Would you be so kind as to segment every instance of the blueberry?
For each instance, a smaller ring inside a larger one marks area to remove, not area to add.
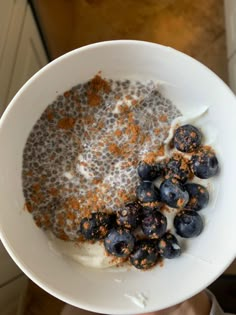
[[[167,226],[167,221],[166,217],[160,212],[158,211],[149,214],[143,217],[141,223],[141,227],[144,234],[150,238],[155,239],[160,237],[166,232]]]
[[[170,259],[178,257],[181,253],[181,249],[175,236],[172,234],[168,232],[165,234],[164,234],[158,242],[158,246],[160,255],[165,258]]]
[[[157,264],[157,263],[159,259],[159,254],[156,246],[156,242],[153,240],[147,240],[143,239],[145,240],[138,240],[135,244],[134,249],[130,256],[130,263],[136,268],[145,270],[150,268]]]
[[[180,184],[177,180],[172,178],[173,179],[167,179],[163,181],[160,187],[161,198],[163,202],[164,202],[169,206],[175,208],[182,208],[188,203],[189,199],[189,195],[182,184]]]
[[[122,210],[117,211],[117,220],[116,218],[117,225],[127,229],[135,229],[138,225],[140,221],[141,206],[137,202],[133,202],[133,203],[126,204]]]
[[[136,193],[137,197],[141,202],[146,203],[160,201],[160,193],[157,187],[155,187],[153,183],[149,181],[142,181],[138,187],[137,186]]]
[[[103,239],[107,234],[109,230],[112,226],[113,220],[113,216],[103,212],[96,212],[98,213],[93,213],[88,217],[83,218],[80,223],[80,231],[84,238],[88,240],[96,240]]]
[[[185,189],[188,191],[189,195],[189,202],[186,204],[185,209],[189,210],[193,210],[198,211],[207,206],[207,205],[209,201],[209,194],[206,188],[201,185],[194,183],[188,183],[184,185]]]
[[[160,164],[157,164],[151,165],[144,162],[141,162],[138,166],[138,173],[139,177],[143,180],[147,180],[150,181],[154,180],[162,174],[162,168]]]
[[[118,228],[116,229],[114,228],[110,230],[104,241],[104,245],[107,252],[113,255],[118,257],[127,258],[133,250],[134,246],[135,240],[134,236],[131,234],[129,230]]]
[[[174,135],[173,139],[174,145],[176,149],[182,152],[192,152],[199,148],[201,144],[202,139],[202,135],[200,131],[195,127],[191,125],[187,124],[180,127],[176,129]]]
[[[214,153],[211,149],[206,148],[202,148],[199,152],[193,155],[190,162],[191,164],[191,168],[195,176],[196,176],[202,179],[207,179],[217,174],[219,167],[218,161]]]
[[[196,211],[188,210],[183,210],[176,215],[174,219],[174,226],[178,235],[185,238],[189,238],[198,236],[201,233],[203,229],[203,222],[201,217]]]
[[[141,208],[141,216],[143,217],[158,211],[160,211],[161,207],[162,204],[160,203],[157,204],[159,205],[155,205],[155,202],[153,206],[151,205],[153,204],[144,204],[146,205]]]
[[[189,178],[191,173],[188,165],[188,161],[185,158],[178,154],[175,154],[169,161],[166,166],[165,173],[166,171],[166,174],[165,178],[169,178],[173,177],[177,179],[183,183],[187,181]]]

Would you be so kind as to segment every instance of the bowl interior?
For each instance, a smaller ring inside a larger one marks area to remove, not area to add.
[[[235,257],[236,228],[235,230],[234,188],[231,180],[236,177],[236,148],[231,140],[236,133],[236,103],[234,95],[220,79],[205,67],[191,58],[170,48],[154,44],[134,41],[115,41],[95,44],[70,52],[45,67],[30,79],[17,94],[2,117],[0,125],[0,141],[1,145],[0,166],[0,189],[1,193],[0,204],[0,231],[1,239],[14,260],[30,278],[45,290],[68,303],[93,311],[114,314],[127,314],[145,312],[161,309],[177,303],[200,291],[219,276]],[[197,238],[189,241],[185,253],[178,259],[165,262],[163,268],[157,267],[146,273],[131,269],[125,272],[121,269],[99,270],[83,267],[49,249],[47,235],[35,226],[31,216],[23,208],[24,202],[21,183],[22,153],[29,132],[45,108],[60,94],[77,84],[88,80],[101,70],[103,76],[109,78],[149,80],[153,79],[161,82],[160,87],[162,93],[176,104],[183,114],[197,113],[204,107],[209,107],[207,114],[197,122],[209,134],[220,161],[220,175],[214,180],[212,191],[213,197],[208,207],[202,212],[205,222],[205,231]],[[129,297],[133,296],[137,300],[144,299],[146,306],[145,311]]]

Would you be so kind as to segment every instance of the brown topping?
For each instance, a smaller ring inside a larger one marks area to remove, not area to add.
[[[163,205],[162,204],[162,203],[158,201],[153,202],[143,203],[142,204],[143,207],[153,208],[157,208]]]
[[[164,148],[164,144],[163,146],[162,144],[156,152],[150,152],[145,155],[143,159],[144,162],[148,164],[152,164],[156,162],[158,157],[163,156],[164,156],[165,152]]]
[[[188,203],[189,208],[195,207],[198,203],[198,201],[196,197],[191,197]]]
[[[163,122],[167,122],[168,120],[168,119],[167,115],[160,115],[159,118],[160,121]]]
[[[32,190],[36,193],[40,191],[40,187],[41,188],[39,183],[36,183],[32,185]]]
[[[166,242],[164,240],[160,240],[160,243],[159,243],[161,247],[166,247]]]
[[[108,147],[108,149],[110,152],[111,153],[114,155],[116,155],[120,156],[121,152],[120,148],[114,143],[112,145],[111,143]]]
[[[128,100],[132,100],[133,99],[131,95],[127,95],[124,97]]]
[[[62,213],[58,213],[56,217],[57,222],[59,226],[63,227],[64,223],[64,214]]]
[[[134,114],[131,112],[129,112],[128,115],[128,119],[129,123],[134,123]]]
[[[203,152],[204,150],[207,151],[214,153],[214,151],[212,147],[208,145],[204,145],[206,146],[202,146],[201,148]]]
[[[159,266],[162,267],[164,266],[164,261],[162,260],[161,259],[158,263]]]
[[[72,211],[67,211],[67,216],[66,214],[67,218],[68,219],[72,221],[72,222],[76,220],[76,216],[75,213],[71,212]]]
[[[130,202],[130,197],[125,190],[118,190],[118,195],[121,200],[122,203],[124,204],[128,202],[129,200]]]
[[[140,132],[140,126],[139,126],[135,124],[131,124],[127,126],[125,133],[128,135],[130,135],[130,143],[136,143],[138,139]]]
[[[95,178],[92,180],[92,184],[96,185],[100,183],[102,180],[99,178]]]
[[[65,98],[69,98],[71,94],[71,91],[66,91],[65,93],[64,91],[64,96]]]
[[[69,207],[70,208],[74,208],[72,209],[79,210],[80,208],[80,202],[74,197],[70,197],[67,202],[67,203]]]
[[[90,228],[90,223],[88,221],[84,221],[86,222],[83,222],[83,227],[86,231],[87,230]]]
[[[190,135],[192,138],[196,138],[197,136],[196,132],[192,131],[190,134]]]
[[[160,156],[158,157],[163,156],[165,155],[165,150],[164,145],[161,145],[158,150],[156,154],[158,155],[156,156]]]
[[[74,126],[76,120],[74,118],[70,117],[65,117],[58,121],[58,125],[57,123],[58,128],[68,130],[68,129],[72,129]]]
[[[62,240],[67,241],[69,240],[69,237],[63,232],[60,233],[56,236]]]
[[[32,177],[33,176],[33,172],[31,170],[27,172],[26,171],[25,175],[28,176]]]
[[[104,122],[99,122],[97,126],[98,129],[100,130],[104,128],[105,127]]]
[[[163,204],[161,207],[161,211],[170,213],[171,211],[169,207],[167,205]]]
[[[177,204],[178,208],[182,208],[185,202],[185,200],[183,199],[179,199],[177,202]]]
[[[144,157],[143,160],[143,161],[148,164],[152,164],[155,163],[157,155],[156,157],[156,153],[152,152],[147,153]]]
[[[138,104],[138,101],[134,99],[133,99],[131,103],[134,107],[135,106]]]
[[[130,112],[130,109],[128,105],[126,104],[121,104],[123,105],[119,105],[118,108],[120,113],[126,113]]]
[[[90,115],[88,115],[84,117],[83,120],[83,124],[88,125],[89,125],[93,124],[95,120],[94,121],[94,117]]]
[[[111,89],[109,83],[99,75],[96,75],[90,82],[89,86],[89,90],[96,93],[101,91],[107,94],[111,91]]]
[[[99,229],[100,234],[99,232],[100,236],[101,234],[101,237],[105,237],[108,231],[107,227],[103,226],[100,226]]]
[[[57,196],[59,192],[58,189],[54,188],[56,187],[51,187],[48,191],[49,194],[53,196]]]
[[[53,112],[49,110],[46,112],[46,113],[48,121],[52,121],[54,117]]]
[[[26,202],[25,205],[25,209],[30,213],[32,213],[33,209],[33,206],[28,202]]]
[[[122,135],[122,131],[118,129],[114,132],[114,135],[117,137],[121,137]]]
[[[88,93],[87,95],[88,99],[88,104],[91,106],[95,107],[100,105],[101,103],[101,96],[97,94],[89,92]]]
[[[86,166],[85,167],[89,165],[87,164],[89,163],[82,161],[78,163],[82,166]]]
[[[161,130],[160,128],[158,128],[154,129],[154,131],[155,135],[159,135]]]
[[[47,214],[41,214],[41,215],[36,217],[35,219],[34,217],[36,225],[40,228],[42,227],[46,228],[46,229],[50,227],[51,223],[50,220],[50,216]]]
[[[102,100],[100,93],[103,93],[101,92],[108,94],[110,91],[110,86],[108,82],[106,80],[102,79],[100,75],[96,75],[89,83],[89,86],[87,91],[88,105],[95,107],[100,105]]]

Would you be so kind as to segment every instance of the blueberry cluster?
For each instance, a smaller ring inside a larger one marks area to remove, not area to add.
[[[177,257],[182,253],[176,237],[167,230],[167,217],[161,212],[162,208],[168,206],[178,210],[174,220],[174,226],[177,235],[184,238],[189,238],[198,236],[203,231],[203,221],[198,211],[207,206],[209,199],[209,194],[206,188],[199,184],[188,182],[195,176],[202,179],[209,178],[217,174],[219,168],[217,159],[212,149],[201,145],[202,135],[196,127],[189,125],[185,125],[176,129],[174,134],[173,141],[174,147],[180,152],[184,152],[185,156],[181,153],[175,154],[164,161],[151,165],[141,161],[137,169],[140,179],[140,183],[136,190],[137,201],[127,204],[115,214],[109,214],[101,212],[93,213],[89,217],[82,219],[80,226],[80,231],[84,238],[88,240],[103,240],[106,251],[113,256],[128,259],[133,266],[139,269],[148,269],[154,266],[162,258],[171,259]],[[161,179],[161,184],[157,188],[156,179]]]

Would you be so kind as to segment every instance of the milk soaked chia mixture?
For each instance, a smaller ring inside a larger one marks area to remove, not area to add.
[[[32,215],[37,226],[45,230],[51,231],[57,238],[66,241],[82,242],[86,240],[98,240],[104,239],[108,232],[106,218],[97,216],[93,213],[99,213],[111,216],[125,208],[134,212],[139,209],[140,204],[137,204],[137,190],[140,180],[137,170],[140,160],[147,165],[153,165],[165,155],[164,141],[168,135],[172,121],[181,114],[175,106],[159,92],[157,83],[153,81],[143,82],[137,81],[104,79],[98,74],[88,82],[77,85],[58,97],[53,103],[48,106],[34,126],[27,140],[23,154],[23,169],[22,173],[23,187],[26,208]],[[122,238],[120,245],[124,245],[128,237],[129,219],[122,217],[120,223],[127,221],[123,231],[118,229],[114,238]],[[151,255],[153,246],[147,239],[139,246],[139,251]],[[120,248],[120,254],[113,253],[115,248],[110,248],[111,239],[104,241],[109,254],[114,254],[119,257],[127,257],[124,250]],[[153,220],[165,224],[161,212]],[[161,245],[166,244],[173,239],[167,233]],[[89,218],[94,214],[93,220],[101,222],[101,227],[94,227],[94,223]],[[168,176],[169,184],[175,184],[176,178]],[[145,198],[140,197],[138,201],[148,202],[149,191]],[[148,232],[154,240],[158,235],[149,229]],[[144,265],[135,267],[142,269],[148,268],[147,259]],[[153,189],[150,182],[144,182],[148,189]],[[179,156],[174,158],[174,165],[178,162]],[[92,226],[94,230],[92,234],[88,231]],[[181,205],[182,200],[180,197],[177,205]],[[133,265],[138,264],[134,256]],[[145,234],[148,228],[142,227]],[[81,235],[81,228],[86,232]],[[142,196],[142,186],[139,192]],[[122,216],[128,214],[123,212]]]

